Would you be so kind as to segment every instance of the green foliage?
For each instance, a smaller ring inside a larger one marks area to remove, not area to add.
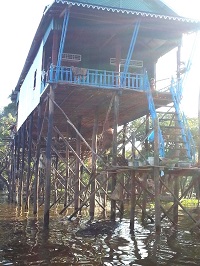
[[[3,186],[3,182],[2,184],[3,180],[5,185],[6,180],[8,180],[9,174],[9,153],[11,144],[10,140],[11,134],[11,129],[15,124],[16,120],[15,116],[16,110],[16,106],[12,103],[11,103],[3,109],[0,113],[0,175],[1,179],[0,181],[0,185],[1,189]]]
[[[198,125],[198,118],[187,118],[189,128],[190,128],[192,135],[196,144],[198,143],[199,135],[198,130],[199,132]]]
[[[11,127],[15,124],[16,120],[16,119],[14,116],[16,112],[16,108],[14,104],[12,103],[5,107],[4,107],[3,111],[0,114],[0,150],[2,151],[6,150],[7,143],[6,139],[10,137],[11,131]]]
[[[151,118],[149,122],[146,120],[146,116],[139,118],[129,123],[126,128],[126,138],[130,138],[131,140],[131,135],[134,131],[135,135],[136,145],[137,147],[139,142],[142,144],[138,147],[141,153],[146,158],[153,155],[153,143],[148,143],[148,152],[146,152],[145,147],[145,141],[148,137],[148,133],[150,133],[152,128],[152,125]],[[196,144],[196,146],[199,142],[198,118],[187,118],[189,128],[190,128],[193,137]],[[165,135],[165,130],[166,130],[163,126],[169,126],[169,123],[168,118],[170,118],[170,115],[165,115],[165,119],[161,119],[160,124],[162,128],[163,135]],[[167,149],[169,150],[173,150],[175,143],[174,145],[173,139],[170,143],[168,140],[167,146],[168,144]],[[130,145],[126,147],[126,155],[130,155],[131,151],[131,145]],[[118,141],[122,140],[123,136],[123,130],[121,130]],[[147,134],[146,131],[146,123],[149,127],[149,131]],[[171,154],[166,153],[169,158]]]

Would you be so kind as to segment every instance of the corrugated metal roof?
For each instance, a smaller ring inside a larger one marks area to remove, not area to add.
[[[194,22],[195,20],[187,18],[181,17],[165,4],[160,0],[85,0],[77,1],[71,0],[73,1],[65,0],[55,0],[55,3],[60,3],[72,5],[82,6],[84,7],[100,9],[115,12],[119,12],[138,15],[155,17],[159,18],[177,20],[181,21]]]
[[[97,6],[106,7],[110,8],[109,7],[120,10],[121,9],[127,10],[138,11],[149,13],[153,13],[163,15],[174,16],[178,15],[168,7],[162,2],[158,0],[82,0],[80,1],[70,1],[78,4],[79,3],[92,5]],[[61,2],[63,3],[67,1],[65,0],[56,0],[57,3]]]

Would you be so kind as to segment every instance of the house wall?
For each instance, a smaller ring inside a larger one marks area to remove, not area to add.
[[[40,101],[41,82],[42,68],[42,64],[43,46],[43,42],[42,42],[38,51],[37,55],[34,60],[32,65],[22,85],[20,91],[18,109],[18,118],[17,129],[19,129],[27,118],[35,108],[36,108]]]

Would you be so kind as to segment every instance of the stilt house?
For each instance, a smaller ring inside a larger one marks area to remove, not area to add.
[[[117,0],[113,1],[105,0],[100,1],[92,0],[55,0],[51,5],[46,7],[30,48],[22,71],[12,97],[18,106],[16,144],[15,150],[16,164],[16,171],[20,171],[21,180],[18,185],[19,197],[21,203],[24,186],[26,191],[26,204],[27,208],[32,187],[34,199],[34,212],[37,212],[37,204],[41,191],[40,187],[44,182],[44,221],[48,226],[50,205],[54,196],[53,202],[64,201],[65,209],[73,204],[76,214],[85,204],[84,197],[90,204],[90,216],[94,216],[95,195],[98,191],[97,180],[110,169],[112,177],[111,190],[115,188],[118,173],[116,169],[120,170],[148,165],[147,153],[153,151],[154,163],[158,163],[158,158],[176,158],[193,162],[195,157],[195,146],[184,115],[180,110],[179,104],[182,96],[181,81],[181,69],[180,50],[182,34],[197,31],[200,26],[199,22],[179,16],[160,0]],[[169,83],[167,87],[158,89],[156,77],[156,64],[158,59],[177,46],[177,75],[174,80]],[[144,147],[142,151],[136,148],[137,132],[126,133],[128,124],[139,118],[143,118],[144,130],[141,142]],[[111,199],[111,218],[115,217],[116,199]],[[141,165],[136,164],[136,154],[140,157]],[[129,142],[132,147],[128,157],[126,149],[130,147]],[[90,180],[87,185],[86,180]]]

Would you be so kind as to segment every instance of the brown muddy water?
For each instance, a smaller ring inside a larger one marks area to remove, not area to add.
[[[0,195],[0,265],[29,265],[33,266],[44,265],[53,265],[57,266],[61,265],[104,265],[108,266],[113,265],[144,265],[148,266],[159,265],[188,265],[186,266],[200,265],[200,235],[196,234],[191,234],[188,230],[188,226],[184,217],[182,217],[182,221],[178,231],[171,228],[169,224],[165,223],[160,236],[155,234],[153,224],[143,227],[140,222],[137,218],[134,233],[130,233],[129,226],[129,220],[125,218],[115,224],[110,225],[107,231],[100,227],[100,229],[91,231],[83,231],[84,234],[79,232],[80,228],[84,229],[87,219],[81,218],[79,223],[73,222],[68,222],[65,217],[60,217],[56,208],[51,212],[50,228],[47,232],[43,230],[43,224],[42,213],[36,217],[33,216],[31,210],[27,213],[13,205],[7,203],[7,197]]]

